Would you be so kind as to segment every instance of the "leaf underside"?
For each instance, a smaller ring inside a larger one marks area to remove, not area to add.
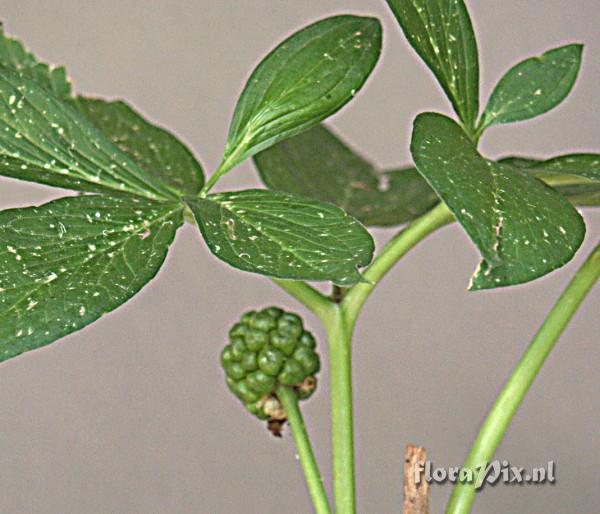
[[[344,15],[327,18],[310,25],[292,35],[271,52],[256,68],[249,79],[237,103],[230,128],[221,171],[227,171],[245,159],[285,138],[290,137],[309,128],[337,111],[353,98],[365,82],[377,62],[381,48],[381,27],[378,19]]]
[[[113,197],[87,195],[60,199],[41,206],[6,210],[0,213],[0,360],[6,360],[19,354],[45,345],[65,335],[80,329],[122,304],[139,291],[157,272],[163,262],[176,231],[182,222],[182,205],[152,202],[131,196]]]
[[[263,190],[247,190],[238,192],[214,194],[204,198],[188,198],[187,202],[212,253],[222,260],[239,269],[285,279],[297,279],[321,281],[327,280],[339,285],[351,285],[361,280],[358,268],[367,265],[371,260],[374,247],[372,238],[360,223],[336,206],[279,192]]]
[[[303,133],[281,142],[256,155],[254,161],[263,181],[269,188],[335,204],[367,226],[392,226],[405,223],[424,213],[437,203],[437,196],[414,167],[381,172],[342,142],[334,133],[321,124]]]
[[[545,160],[517,157],[509,157],[499,160],[502,162],[525,168],[541,174],[545,173],[578,176],[596,182],[600,182],[600,154],[586,153],[577,153],[553,157]]]
[[[553,188],[566,197],[575,205],[583,207],[600,207],[600,154],[580,153],[582,154],[569,154],[550,158],[546,160],[513,156],[500,159],[499,162],[519,167],[550,184]]]
[[[483,259],[472,280],[471,289],[484,289],[512,285],[530,281],[563,265],[571,259],[583,241],[585,230],[583,219],[571,204],[557,192],[521,169],[488,160],[481,156],[461,128],[452,120],[439,114],[424,113],[415,120],[411,150],[418,169],[451,210],[478,248]]]
[[[479,110],[479,71],[477,43],[468,11],[463,0],[386,0],[398,21],[408,41],[434,74],[450,100],[456,112],[467,127],[474,128]]]

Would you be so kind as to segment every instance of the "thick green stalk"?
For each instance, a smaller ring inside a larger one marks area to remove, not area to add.
[[[342,304],[349,324],[352,329],[363,305],[377,284],[383,277],[396,263],[403,256],[427,236],[439,228],[444,226],[454,220],[453,216],[444,203],[440,204],[427,213],[415,220],[390,241],[365,272],[364,277],[367,282],[360,283],[351,288],[346,295]]]
[[[316,514],[331,514],[328,497],[324,487],[323,482],[310,442],[299,407],[297,397],[295,393],[291,388],[284,386],[279,386],[276,393],[285,410],[287,418],[291,428],[297,452],[302,466],[306,481],[312,500]]]
[[[283,289],[315,314],[324,322],[329,317],[331,309],[334,307],[333,303],[326,297],[307,283],[302,281],[274,279],[273,282]]]
[[[336,514],[352,514],[356,513],[353,420],[352,373],[352,335],[357,318],[364,303],[377,283],[402,256],[429,234],[453,220],[452,214],[442,204],[416,220],[391,241],[365,272],[363,277],[370,282],[358,284],[349,289],[340,305],[329,304],[334,309],[322,317],[327,331],[329,342],[332,424],[332,437],[334,492]]]
[[[464,467],[475,471],[487,465],[493,456],[517,410],[553,347],[582,302],[600,276],[600,243],[575,275],[549,314],[507,382],[488,415],[468,455]],[[471,483],[456,483],[446,511],[447,514],[466,514],[470,512],[476,493],[475,482]]]
[[[336,514],[356,514],[353,421],[352,374],[352,336],[354,327],[362,306],[376,285],[401,257],[428,235],[437,229],[453,221],[453,216],[444,204],[441,204],[413,222],[399,234],[392,239],[364,273],[364,277],[369,282],[357,284],[348,290],[342,302],[338,305],[304,282],[274,279],[274,282],[303,304],[319,317],[325,325],[329,342],[330,380],[331,386],[331,415],[334,497]]]
[[[351,339],[351,333],[349,329],[342,310],[336,305],[331,315],[325,321],[329,344],[330,377],[331,397],[331,423],[333,466],[333,476],[335,507],[336,514],[355,514],[356,510],[355,499],[355,473],[354,458],[353,417]]]

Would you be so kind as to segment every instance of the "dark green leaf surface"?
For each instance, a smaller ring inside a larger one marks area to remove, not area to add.
[[[279,143],[256,155],[254,159],[262,180],[269,188],[336,204],[365,225],[374,226],[391,226],[405,223],[422,214],[437,203],[437,197],[427,183],[415,169],[411,168],[382,172],[376,171],[373,165],[354,152],[326,127],[321,125]]]
[[[121,101],[108,102],[103,100],[77,97],[77,105],[80,111],[122,151],[134,160],[143,170],[182,195],[196,195],[204,183],[203,170],[192,154],[178,139],[163,129],[151,124],[133,110],[125,103]]]
[[[187,202],[193,213],[210,250],[219,258],[239,269],[285,279],[297,279],[321,281],[331,281],[339,285],[350,285],[362,280],[357,268],[367,265],[371,260],[374,248],[373,240],[361,224],[336,206],[280,192],[264,190],[245,190],[244,191],[209,195],[205,198],[189,198]]]
[[[53,67],[38,61],[33,54],[27,51],[20,41],[8,37],[4,32],[2,22],[0,22],[0,65],[13,71],[18,72],[31,79],[41,86],[53,93],[57,97],[63,99],[68,99],[71,94],[71,85],[63,66]]]
[[[456,112],[467,127],[474,128],[479,110],[479,75],[477,43],[467,8],[462,0],[387,0],[408,41],[433,72],[450,100]]]
[[[39,61],[17,40],[8,38],[4,33],[0,22],[0,65],[24,76],[50,91],[56,97],[73,104],[103,133],[146,172],[168,186],[173,190],[182,194],[197,194],[204,183],[202,168],[188,149],[170,133],[150,123],[123,102],[117,101],[111,102],[81,97],[73,99],[71,85],[63,67],[53,67]],[[98,191],[98,186],[89,187],[84,185],[85,190]],[[72,179],[62,187],[72,187]]]
[[[351,100],[367,79],[378,59],[381,47],[381,27],[379,21],[373,18],[350,16],[335,16],[317,22],[295,33],[276,48],[255,69],[242,92],[234,113],[225,150],[221,171],[227,171],[240,162],[282,139],[289,137],[309,128],[334,113]]]
[[[85,118],[67,103],[57,99],[36,83],[6,69],[0,69],[0,175],[78,190],[95,192],[110,190],[138,195],[151,199],[164,199],[173,198],[177,195],[139,167],[135,162],[122,152]]]
[[[578,44],[572,44],[545,52],[542,56],[527,59],[519,63],[512,68],[501,78],[489,99],[480,124],[484,128],[496,124],[507,123],[526,120],[547,112],[562,102],[572,89],[579,71],[583,46]]]
[[[566,199],[534,177],[518,168],[490,161],[482,157],[459,126],[449,118],[438,114],[426,113],[416,117],[411,148],[417,167],[454,214],[479,249],[483,259],[472,280],[471,289],[483,289],[523,283],[543,275],[563,265],[571,259],[583,241],[585,225],[580,215]]]
[[[6,210],[0,213],[0,361],[50,343],[58,338],[82,328],[123,303],[140,290],[157,272],[164,260],[169,245],[182,221],[182,209],[180,205],[152,202],[134,197],[80,196],[60,199],[38,207]]]

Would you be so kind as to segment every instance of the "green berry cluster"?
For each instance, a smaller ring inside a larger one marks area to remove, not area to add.
[[[295,314],[286,312],[276,307],[270,307],[260,311],[251,311],[244,314],[239,322],[232,327],[229,333],[230,344],[225,347],[221,355],[221,362],[226,374],[226,380],[230,389],[242,402],[249,411],[260,419],[270,419],[285,420],[285,413],[278,400],[275,391],[279,385],[293,387],[299,399],[305,399],[311,396],[316,387],[316,374],[320,368],[320,359],[315,350],[316,342],[312,334],[304,330],[301,318]]]

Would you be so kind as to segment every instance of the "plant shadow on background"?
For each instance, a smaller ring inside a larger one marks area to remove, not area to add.
[[[455,117],[429,112],[416,116],[410,148],[415,166],[379,171],[321,122],[355,97],[375,67],[381,51],[382,29],[378,19],[348,15],[332,16],[307,26],[278,45],[252,72],[235,108],[221,164],[208,180],[192,153],[170,133],[147,122],[126,104],[75,95],[64,68],[42,64],[17,41],[0,32],[0,175],[80,192],[39,206],[0,212],[0,356],[2,361],[50,343],[89,324],[127,301],[157,274],[179,227],[186,221],[196,225],[213,255],[237,269],[268,276],[321,319],[329,338],[334,504],[325,491],[298,404],[316,389],[320,363],[315,340],[298,316],[276,307],[246,313],[232,329],[221,359],[229,388],[276,436],[289,421],[316,513],[354,514],[355,496],[351,350],[353,330],[366,299],[390,269],[415,245],[443,226],[458,221],[482,255],[469,287],[477,291],[531,282],[570,262],[584,240],[585,222],[576,207],[600,206],[600,154],[566,154],[542,160],[515,155],[494,161],[479,153],[478,142],[489,127],[531,119],[556,107],[572,90],[581,64],[583,45],[570,43],[517,63],[499,80],[484,108],[480,109],[478,50],[469,15],[462,0],[387,0],[406,38],[435,76],[452,105]],[[600,275],[600,249],[596,247],[557,301],[491,409],[464,465],[472,470],[490,461],[520,404],[558,338]],[[251,157],[266,188],[210,193],[220,178]],[[472,483],[456,484],[446,510],[454,514],[470,512],[477,491]],[[376,256],[368,227],[392,227],[405,225]],[[313,280],[333,283],[330,297],[307,283]]]

